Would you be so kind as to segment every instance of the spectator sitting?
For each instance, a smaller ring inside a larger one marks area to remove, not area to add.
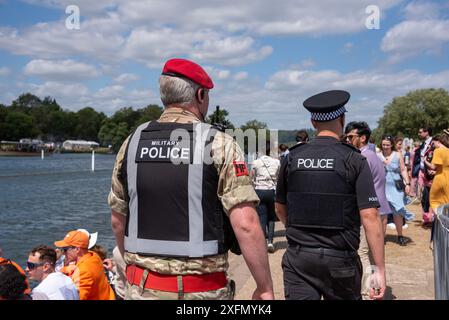
[[[99,256],[93,252],[88,250],[89,242],[89,237],[82,231],[75,230],[68,233],[63,240],[57,241],[55,242],[55,246],[62,248],[65,253],[66,259],[68,264],[75,262],[76,268],[72,274],[71,277],[78,289],[80,300],[115,300],[115,295],[104,273],[103,264]]]
[[[32,300],[31,296],[25,293],[26,289],[27,289],[26,276],[21,273],[15,266],[9,263],[2,263],[0,266],[0,300]]]
[[[96,244],[98,236],[98,232],[93,233],[89,233],[86,229],[77,229],[77,231],[80,231],[84,233],[88,236],[89,240],[88,249],[91,250]]]
[[[25,276],[25,283],[27,287],[25,291],[25,294],[30,294],[31,292],[28,281],[26,278],[26,275],[24,271],[18,264],[11,260],[1,257],[2,253],[1,248],[0,250],[0,265],[6,264],[10,264],[14,266],[19,272]]]
[[[95,244],[90,250],[94,252],[99,256],[103,263],[105,275],[107,276],[109,283],[112,287],[114,278],[113,267],[113,263],[112,259],[108,258],[107,250],[103,247],[99,245]]]
[[[75,263],[74,261],[70,262],[66,261],[64,253],[58,248],[56,248],[57,256],[57,260],[55,270],[63,273],[71,277],[76,268]],[[88,248],[89,250],[95,246],[98,236],[98,232],[93,233],[89,233],[86,229],[77,229],[77,231],[80,231],[87,235],[89,240]]]
[[[62,273],[55,271],[56,257],[56,253],[54,249],[44,245],[40,245],[31,251],[28,258],[26,271],[30,279],[41,283],[36,287],[34,288],[31,295],[33,296],[38,293],[42,293],[46,295],[49,300],[79,300],[78,290],[72,280],[67,276]]]

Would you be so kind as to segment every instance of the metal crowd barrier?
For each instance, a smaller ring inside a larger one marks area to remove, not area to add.
[[[449,204],[446,204],[438,207],[433,229],[434,267],[435,291],[435,300],[449,300]]]

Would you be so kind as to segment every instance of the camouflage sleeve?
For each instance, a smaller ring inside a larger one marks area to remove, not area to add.
[[[128,144],[129,136],[124,142],[121,147],[117,155],[115,163],[113,170],[112,179],[111,190],[108,197],[108,204],[111,209],[116,212],[125,216],[128,214],[128,203],[126,199],[125,191],[124,182],[122,178],[122,170],[126,148]]]
[[[228,215],[231,208],[239,204],[247,202],[253,202],[256,206],[259,202],[259,199],[252,185],[244,155],[238,144],[227,134],[220,132],[216,135],[212,146],[213,158],[219,176],[219,180],[217,194],[221,201],[225,211]]]

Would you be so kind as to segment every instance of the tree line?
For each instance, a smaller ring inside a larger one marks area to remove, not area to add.
[[[404,96],[396,97],[388,104],[384,108],[383,115],[378,121],[378,126],[373,132],[373,136],[378,144],[384,135],[389,135],[397,137],[409,137],[416,140],[418,138],[417,134],[418,130],[421,126],[429,126],[433,128],[433,132],[436,134],[449,127],[449,95],[448,91],[442,88],[437,89],[432,88],[430,89],[421,89],[410,92]]]
[[[162,107],[155,105],[149,105],[142,109],[134,110],[130,107],[122,108],[111,117],[107,117],[103,112],[99,112],[91,107],[85,107],[76,112],[62,109],[55,99],[48,97],[42,99],[30,93],[26,93],[21,95],[8,106],[0,104],[0,140],[17,141],[23,138],[38,138],[44,141],[62,142],[69,139],[78,140],[99,141],[102,146],[111,146],[116,151],[129,134],[140,124],[147,121],[156,119],[162,114]]]
[[[30,93],[26,93],[21,95],[8,106],[0,104],[0,140],[9,140],[16,141],[22,138],[39,138],[45,141],[61,142],[68,139],[79,139],[97,141],[103,146],[111,146],[116,152],[128,135],[142,123],[159,118],[163,110],[161,106],[150,104],[144,108],[135,110],[131,107],[125,107],[117,111],[110,117],[90,107],[85,107],[76,112],[64,109],[51,97],[40,98]],[[373,131],[373,136],[378,143],[384,134],[395,136],[410,137],[416,139],[419,127],[423,125],[431,126],[436,134],[449,126],[449,93],[444,89],[421,89],[410,92],[404,96],[394,98],[390,103],[385,106],[383,115],[378,122],[378,127]],[[207,117],[206,122],[220,124],[223,128],[234,129],[234,125],[230,120],[228,111],[218,107]],[[297,130],[280,130],[278,134],[279,142],[290,146],[296,143],[295,138]],[[267,124],[256,120],[251,120],[239,127],[244,131],[250,129],[268,129]]]

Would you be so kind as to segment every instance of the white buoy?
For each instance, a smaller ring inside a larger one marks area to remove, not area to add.
[[[96,171],[95,170],[95,152],[96,151],[92,150],[92,172]]]
[[[41,158],[43,161],[44,157],[44,151],[42,148],[41,153]]]

